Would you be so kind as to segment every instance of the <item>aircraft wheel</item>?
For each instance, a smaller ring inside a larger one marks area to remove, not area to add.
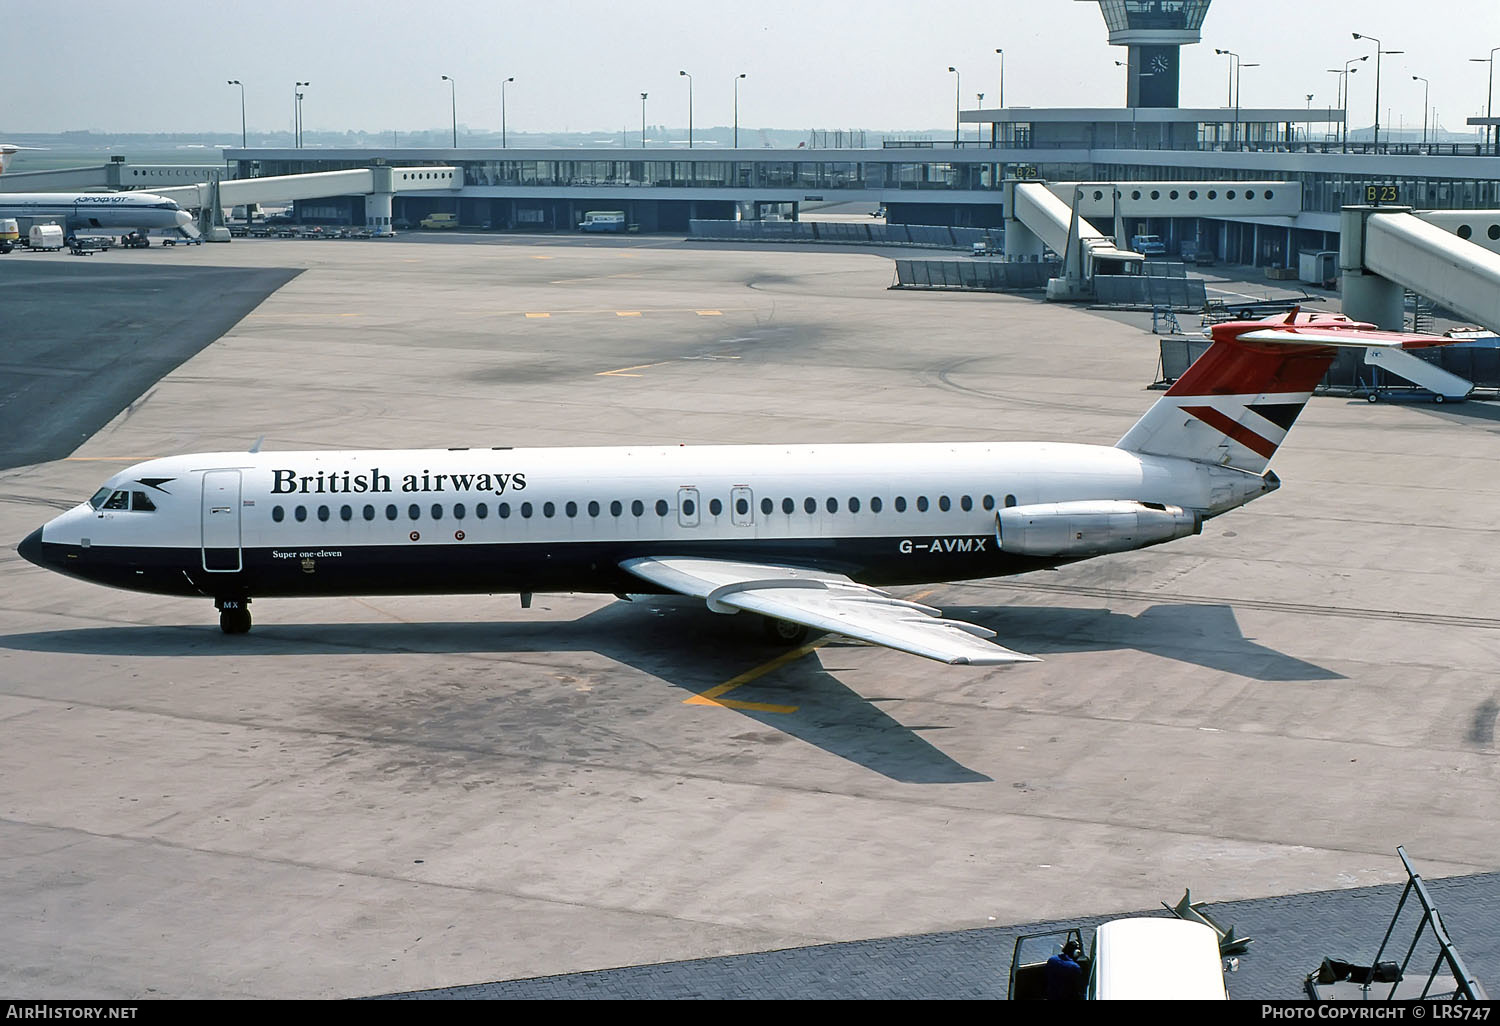
[[[765,617],[763,621],[764,628],[769,639],[775,643],[788,646],[800,644],[806,640],[809,630],[805,625],[772,617]]]
[[[234,605],[221,608],[220,613],[220,621],[221,631],[226,634],[244,634],[250,631],[252,624],[252,619],[249,610],[243,605]]]
[[[1378,393],[1370,392],[1366,398],[1368,403],[1376,403],[1378,400]]]
[[[1445,396],[1440,393],[1434,395],[1433,403],[1437,404],[1441,404],[1445,402]]]

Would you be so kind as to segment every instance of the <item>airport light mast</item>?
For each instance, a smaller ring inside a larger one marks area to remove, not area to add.
[[[1379,134],[1379,104],[1381,77],[1381,63],[1380,58],[1382,54],[1401,54],[1405,51],[1392,50],[1388,51],[1384,50],[1382,41],[1375,37],[1355,32],[1351,34],[1355,40],[1367,39],[1375,43],[1376,47],[1375,111],[1373,145],[1374,152],[1378,152]]]
[[[240,87],[241,96],[242,118],[242,149],[247,147],[247,139],[245,113],[245,99],[244,88],[242,82],[238,80],[229,80],[227,84]]]
[[[961,80],[961,75],[955,67],[949,66],[947,70],[955,75],[955,134],[954,143],[955,149],[960,145],[960,138]]]
[[[738,149],[738,94],[739,82],[748,76],[744,73],[740,73],[734,80],[734,148]]]
[[[1422,144],[1425,149],[1428,141],[1428,118],[1430,86],[1430,82],[1427,78],[1416,75],[1412,75],[1413,80],[1424,82],[1424,111]]]
[[[294,148],[302,148],[302,125],[301,104],[304,94],[300,91],[302,87],[311,85],[309,81],[295,81],[294,86]]]
[[[688,144],[690,149],[693,148],[693,76],[688,73],[684,70],[679,70],[679,76],[688,78],[689,92],[688,135]]]
[[[450,83],[450,100],[452,116],[452,142],[453,148],[457,148],[456,125],[456,87],[455,80],[447,75],[442,75],[441,79]]]
[[[646,104],[648,97],[648,92],[641,92],[640,94],[642,109],[642,128],[641,130],[642,148],[646,148]]]
[[[507,148],[506,121],[506,85],[514,81],[514,75],[502,80],[501,84],[502,102],[502,148]]]
[[[1500,47],[1492,48],[1487,58],[1470,58],[1469,62],[1478,62],[1489,63],[1489,72],[1487,88],[1486,111],[1486,120],[1493,116],[1492,100],[1493,96],[1493,75],[1494,59],[1496,52],[1500,52]],[[1486,124],[1485,128],[1487,144],[1496,131],[1495,126]],[[1500,142],[1500,134],[1494,137]]]

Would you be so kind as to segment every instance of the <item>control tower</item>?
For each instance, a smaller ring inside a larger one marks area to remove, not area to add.
[[[1098,4],[1107,26],[1111,45],[1128,47],[1128,70],[1127,107],[1174,108],[1179,105],[1179,50],[1182,45],[1200,42],[1201,27],[1212,0],[1078,0]]]

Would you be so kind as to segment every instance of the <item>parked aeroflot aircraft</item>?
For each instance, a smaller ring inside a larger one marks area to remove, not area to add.
[[[60,221],[68,233],[96,229],[182,229],[193,223],[192,214],[182,210],[174,200],[142,192],[101,192],[97,193],[0,193],[0,216],[27,220],[33,223]]]
[[[994,632],[877,590],[882,586],[1018,574],[1196,535],[1204,522],[1280,487],[1266,466],[1340,347],[1433,345],[1432,338],[1384,332],[1344,318],[1293,314],[1279,320],[1215,325],[1210,348],[1114,446],[1044,443],[891,444],[210,453],[149,460],[113,476],[90,498],[21,541],[19,554],[38,565],[87,580],[140,591],[212,598],[227,634],[250,630],[248,602],[258,596],[519,592],[527,605],[532,592],[679,593],[700,598],[716,613],[761,613],[774,635],[792,643],[812,627],[951,663],[994,664],[1032,659],[987,641]]]

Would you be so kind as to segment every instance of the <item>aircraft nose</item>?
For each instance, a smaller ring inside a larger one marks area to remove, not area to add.
[[[31,563],[46,568],[43,555],[44,548],[42,541],[43,528],[38,528],[30,534],[17,545],[17,553]]]

